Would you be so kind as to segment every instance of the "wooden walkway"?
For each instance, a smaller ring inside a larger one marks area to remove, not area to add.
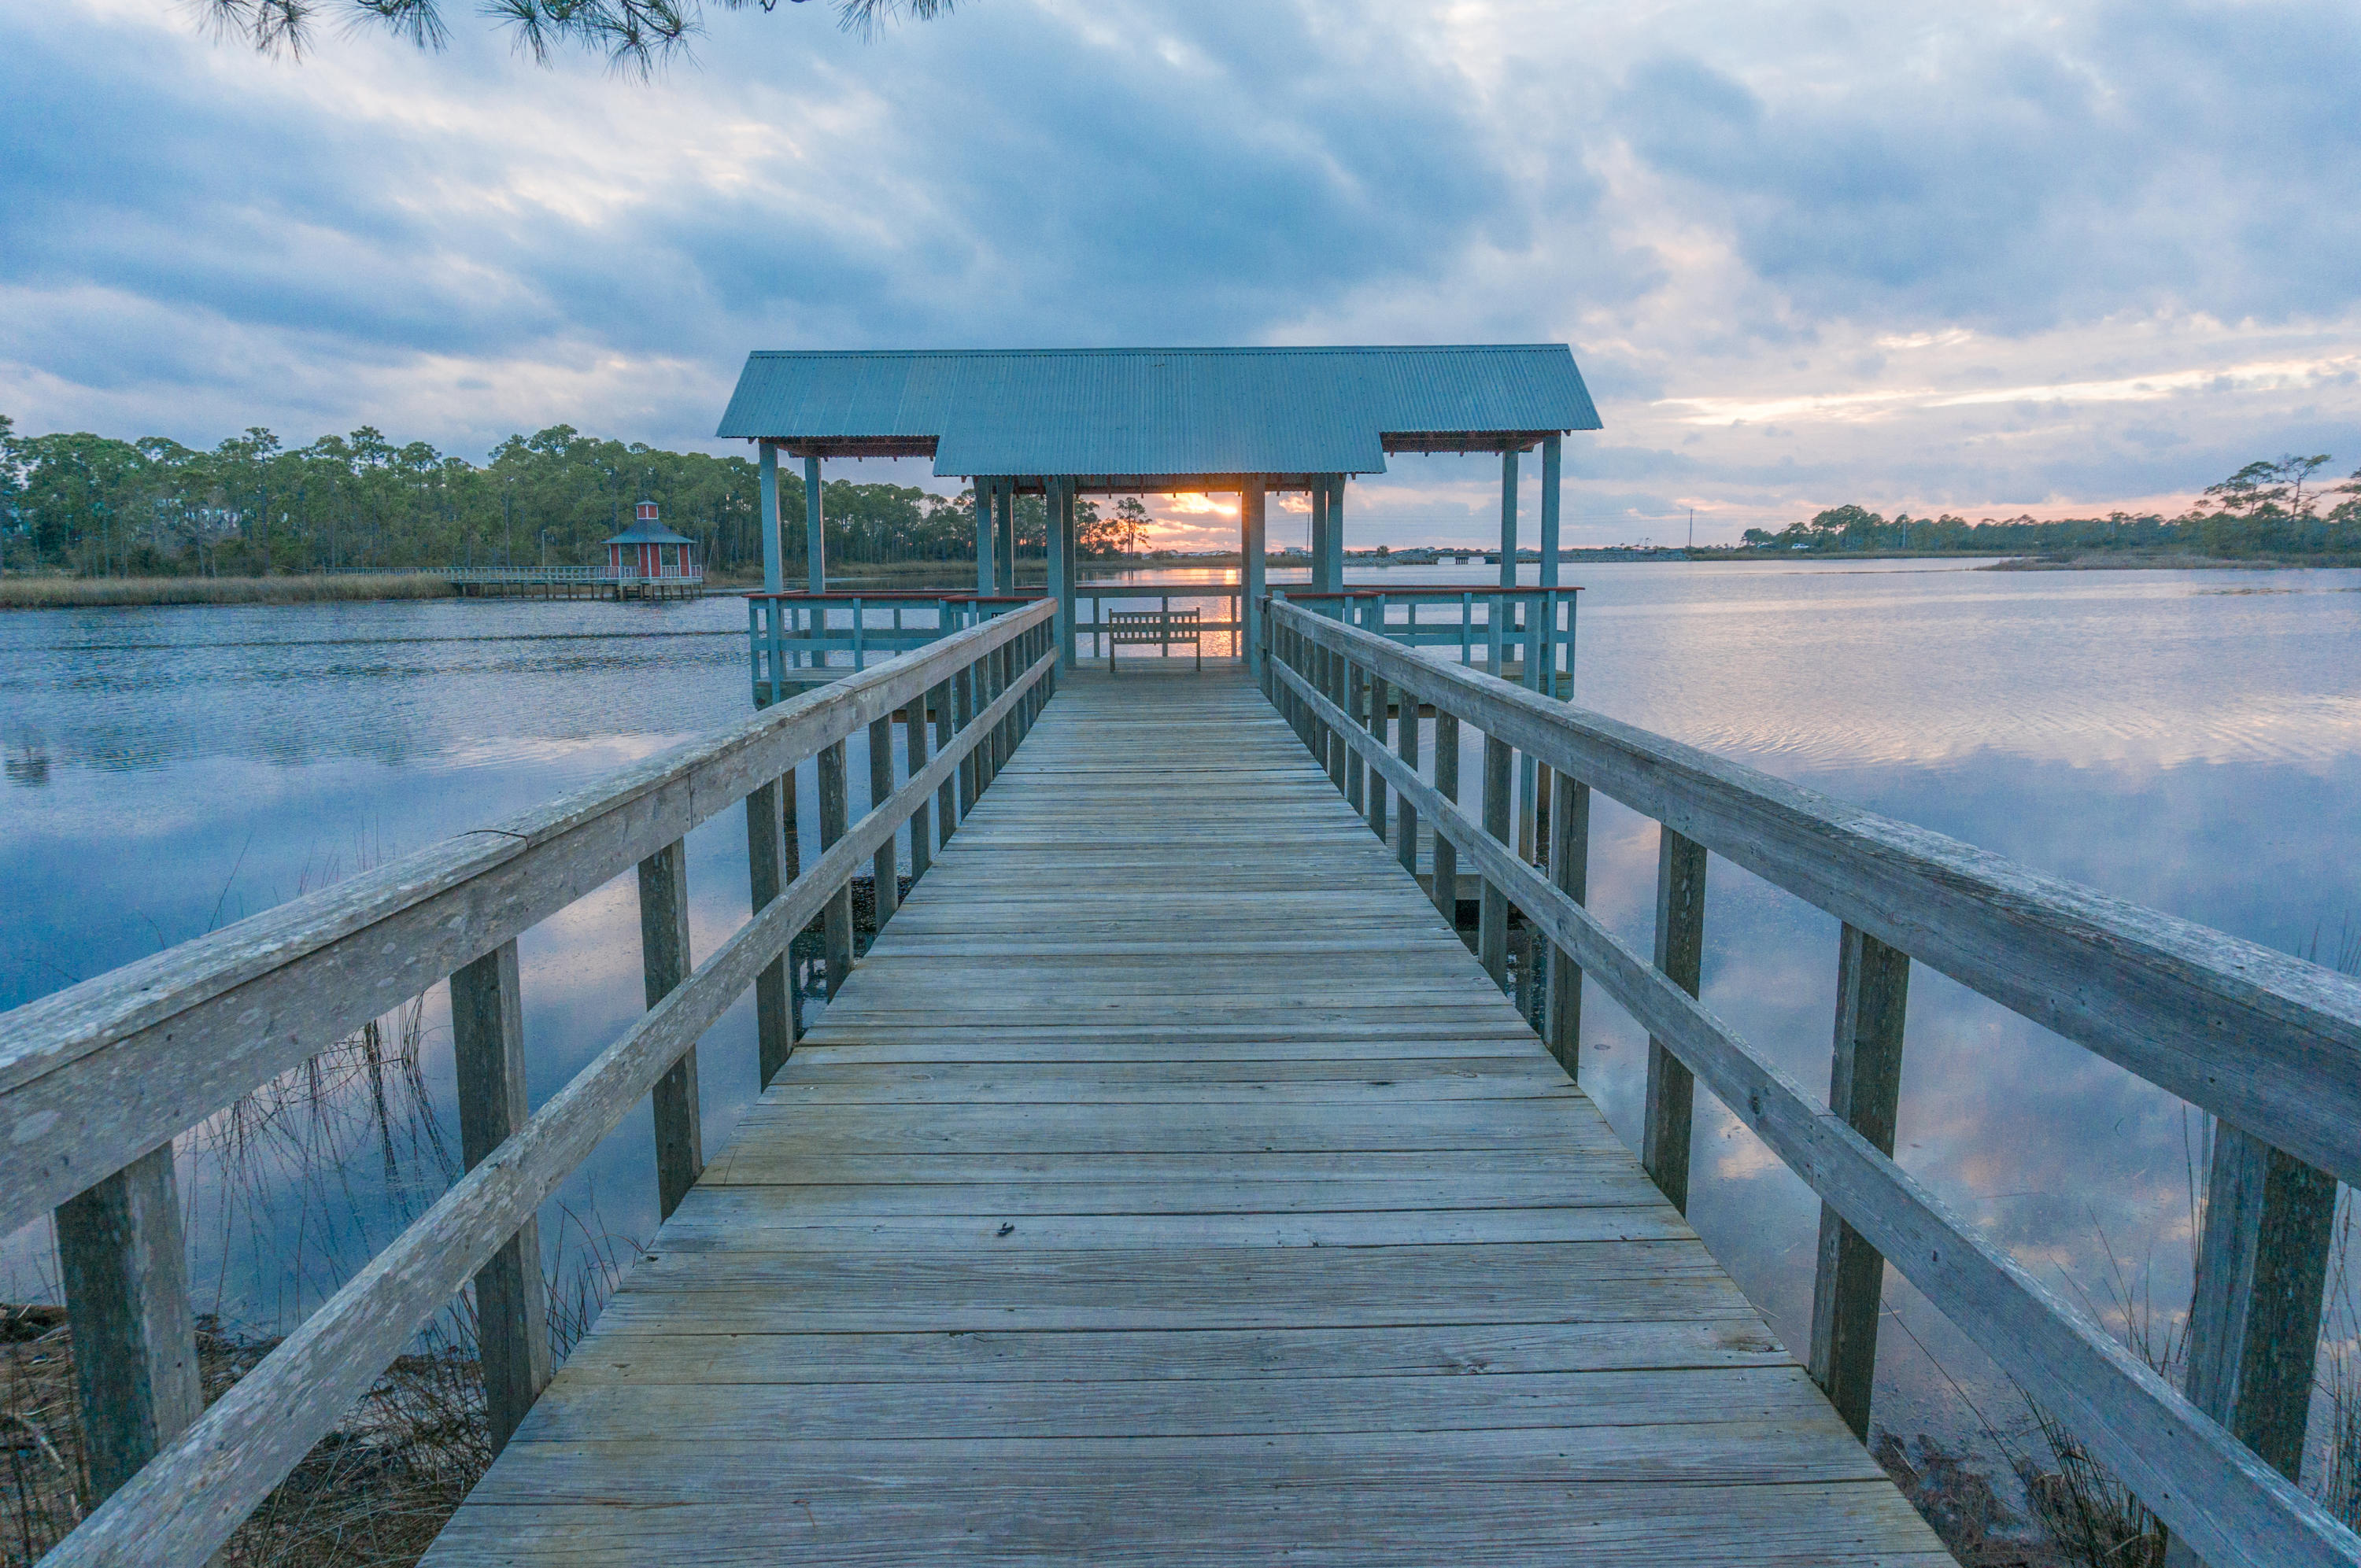
[[[429,1563],[1946,1563],[1950,1561],[1605,1124],[1250,684],[1235,672],[1074,676],[627,1281],[428,1557]]]

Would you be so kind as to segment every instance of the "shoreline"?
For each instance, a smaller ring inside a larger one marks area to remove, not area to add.
[[[461,598],[439,573],[399,573],[233,577],[85,578],[11,575],[0,580],[0,610],[148,606],[263,605],[440,599]],[[1932,552],[1788,553],[1742,550],[1643,554],[1610,549],[1562,556],[1564,565],[1650,562],[1675,564],[1927,561],[1983,562],[1963,569],[1993,572],[2090,571],[2097,570],[2250,571],[2361,568],[2361,555],[2215,557],[2184,554],[2107,551],[1992,558],[1989,554]],[[964,592],[966,588],[923,580],[939,574],[943,562],[875,564],[843,574],[831,591]],[[1234,554],[1156,561],[1079,563],[1078,587],[1086,591],[1093,577],[1110,579],[1142,572],[1235,571],[1240,559]],[[709,582],[701,597],[730,597],[759,588],[758,578],[741,582]],[[1422,569],[1432,562],[1348,560],[1355,568]],[[1266,567],[1301,567],[1301,559],[1272,559]],[[1042,583],[1027,580],[1019,588],[1040,588]]]

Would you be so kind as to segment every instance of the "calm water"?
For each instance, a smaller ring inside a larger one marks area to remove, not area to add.
[[[2105,890],[2288,950],[2334,958],[2361,929],[2361,573],[1995,573],[1899,562],[1852,566],[1615,565],[1580,569],[1579,702]],[[0,1007],[11,1006],[529,804],[748,711],[740,604],[725,598],[685,605],[465,603],[18,612],[0,618]],[[2180,1103],[1921,969],[1914,974],[1899,1157],[2051,1282],[2109,1314],[2143,1291],[2177,1311],[2188,1294],[2191,1162],[2204,1128]],[[456,1141],[442,1003],[432,996],[412,1019],[414,1072],[394,1026],[376,1066],[360,1051],[204,1136],[191,1160],[193,1244],[209,1299],[249,1322],[285,1323],[443,1185]],[[1717,860],[1708,895],[1705,1000],[1808,1085],[1825,1084],[1835,981],[1835,922]],[[1806,1339],[1817,1203],[1731,1117],[1700,1095],[1693,1219],[1792,1345]],[[536,1104],[626,1027],[640,1008],[635,894],[627,877],[522,940],[533,1093]],[[1903,1285],[1891,1279],[1879,1420],[1900,1431],[1960,1431],[2005,1403],[1979,1358]],[[546,1234],[646,1235],[655,1222],[651,1133],[640,1111],[570,1186]],[[1653,894],[1654,827],[1601,800],[1593,831],[1593,905],[1644,946]],[[746,917],[742,818],[730,811],[690,839],[695,944],[707,953]],[[1585,1080],[1626,1138],[1636,1138],[1645,1037],[1595,993],[1585,1010]],[[708,1147],[724,1137],[754,1090],[752,1021],[742,1005],[708,1037],[701,1057]],[[0,1294],[45,1294],[53,1273],[38,1227],[0,1246]],[[1367,579],[1486,582],[1496,569],[1440,567]]]

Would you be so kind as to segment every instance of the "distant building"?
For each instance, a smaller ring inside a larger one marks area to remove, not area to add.
[[[642,585],[652,587],[671,588],[703,580],[701,565],[696,559],[696,542],[660,524],[656,503],[644,500],[637,504],[635,523],[606,543],[608,556],[607,576],[621,589]]]

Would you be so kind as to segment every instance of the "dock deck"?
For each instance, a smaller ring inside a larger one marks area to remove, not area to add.
[[[426,1559],[431,1564],[599,1563],[1946,1563],[1951,1560],[1605,1123],[1255,687],[1233,669],[1182,674],[1073,674],[582,1342]]]

